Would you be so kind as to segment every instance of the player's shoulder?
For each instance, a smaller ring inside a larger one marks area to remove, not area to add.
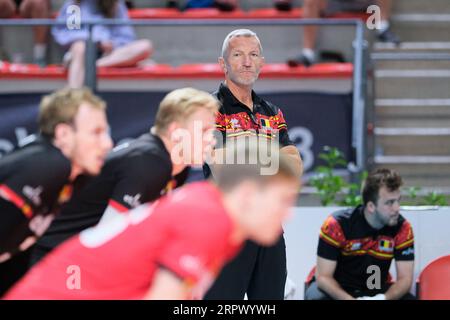
[[[412,231],[412,226],[410,222],[404,217],[400,214],[399,217],[397,225],[394,228],[394,232],[397,234],[404,232],[408,233],[411,229]]]
[[[38,136],[29,136],[23,143],[21,147],[3,157],[0,162],[0,167],[5,168],[10,172],[18,173],[39,175],[42,174],[52,174],[62,172],[60,171],[66,172],[70,170],[70,160],[64,156],[60,150],[51,144],[48,140]]]
[[[269,109],[272,114],[277,115],[281,110],[277,105],[267,100],[260,98],[260,103],[264,105],[265,107]]]
[[[333,212],[330,216],[334,222],[341,225],[345,225],[351,223],[351,220],[355,219],[359,213],[359,207],[355,208],[349,208],[343,209]]]
[[[164,169],[164,167],[170,168],[170,162],[171,164],[170,156],[161,139],[149,133],[147,133],[136,139],[122,143],[115,147],[109,155],[108,154],[107,164],[114,164],[118,163],[127,164],[134,166],[142,164],[148,167],[149,164],[158,165],[159,168]]]

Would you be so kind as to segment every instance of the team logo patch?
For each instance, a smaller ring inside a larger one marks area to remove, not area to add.
[[[233,129],[241,129],[241,126],[238,119],[234,118],[230,120],[231,124]]]
[[[345,251],[349,252],[352,251],[356,251],[361,250],[363,245],[362,242],[353,240],[352,241],[348,241],[345,246]]]
[[[140,198],[141,198],[141,194],[139,193],[135,195],[134,196],[126,194],[123,198],[123,201],[130,206],[130,207],[135,208],[141,205]]]

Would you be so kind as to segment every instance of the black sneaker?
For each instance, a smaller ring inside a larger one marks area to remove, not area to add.
[[[388,28],[383,32],[378,34],[377,36],[378,40],[382,42],[393,43],[396,45],[400,45],[400,41],[399,37]]]
[[[290,11],[292,8],[292,1],[286,0],[277,0],[276,2],[275,0],[274,6],[277,10],[282,11]]]
[[[291,67],[297,67],[301,65],[304,65],[305,67],[309,67],[315,62],[302,54],[301,54],[298,56],[287,60],[287,64]]]

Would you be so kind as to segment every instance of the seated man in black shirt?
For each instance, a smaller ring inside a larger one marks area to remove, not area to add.
[[[382,300],[415,299],[409,292],[413,281],[414,261],[414,240],[412,228],[409,222],[400,215],[400,187],[402,183],[401,177],[394,171],[387,169],[379,169],[367,177],[363,188],[362,195],[364,204],[355,208],[336,212],[328,217],[321,228],[318,249],[317,266],[315,278],[306,291],[305,299],[310,300],[343,299]],[[389,269],[393,258],[396,262],[397,280],[392,284],[388,283]]]
[[[90,181],[75,194],[34,248],[31,263],[34,264],[54,248],[67,239],[85,229],[104,222],[127,214],[129,210],[145,203],[154,201],[172,189],[183,184],[187,176],[187,170],[190,165],[202,166],[206,155],[210,153],[214,143],[215,115],[218,109],[218,101],[208,93],[191,88],[185,88],[172,91],[161,102],[156,116],[155,123],[151,131],[130,142],[117,146],[108,156],[105,164],[100,175]]]

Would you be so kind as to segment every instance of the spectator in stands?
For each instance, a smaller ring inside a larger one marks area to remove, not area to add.
[[[373,4],[376,4],[380,7],[381,19],[380,27],[377,31],[377,37],[379,41],[399,44],[400,40],[390,29],[389,19],[391,14],[392,0],[377,0],[373,1],[367,0],[304,0],[303,5],[303,18],[318,18],[337,11],[366,11],[367,7]],[[286,62],[292,67],[302,65],[309,66],[315,63],[317,60],[315,48],[317,33],[317,26],[304,26],[303,37],[303,50],[299,56],[290,59]],[[292,2],[292,0],[283,0],[288,1]]]
[[[50,2],[49,0],[0,0],[0,19],[12,17],[17,11],[23,18],[49,18],[51,9]],[[48,30],[48,26],[35,26],[34,31],[33,62],[42,66],[46,65],[47,38]]]
[[[127,67],[134,66],[150,56],[153,50],[151,42],[146,39],[136,40],[135,34],[133,28],[127,25],[103,26],[100,25],[93,28],[92,40],[97,44],[98,59],[96,63],[97,67]],[[86,41],[88,38],[88,32],[87,28],[83,26],[79,29],[68,29],[65,25],[52,27],[52,33],[57,43],[69,49],[64,58],[64,63],[68,65],[68,83],[69,87],[76,88],[82,86],[85,72],[84,68],[85,58]],[[123,0],[98,0],[94,1],[80,0],[67,0],[64,4],[58,16],[58,20],[62,21],[66,21],[70,13],[66,12],[69,5],[79,5],[82,13],[83,19],[98,19],[105,18],[128,19],[127,9]]]
[[[415,299],[409,292],[413,281],[414,265],[414,238],[411,225],[400,213],[400,204],[402,179],[395,171],[388,169],[379,169],[367,177],[362,192],[363,204],[355,208],[338,211],[328,217],[321,228],[317,253],[317,266],[314,280],[307,288],[305,296],[306,300],[352,299],[356,298],[362,300],[380,300]],[[392,284],[388,283],[389,270],[392,259],[396,259],[396,268],[397,280]]]

